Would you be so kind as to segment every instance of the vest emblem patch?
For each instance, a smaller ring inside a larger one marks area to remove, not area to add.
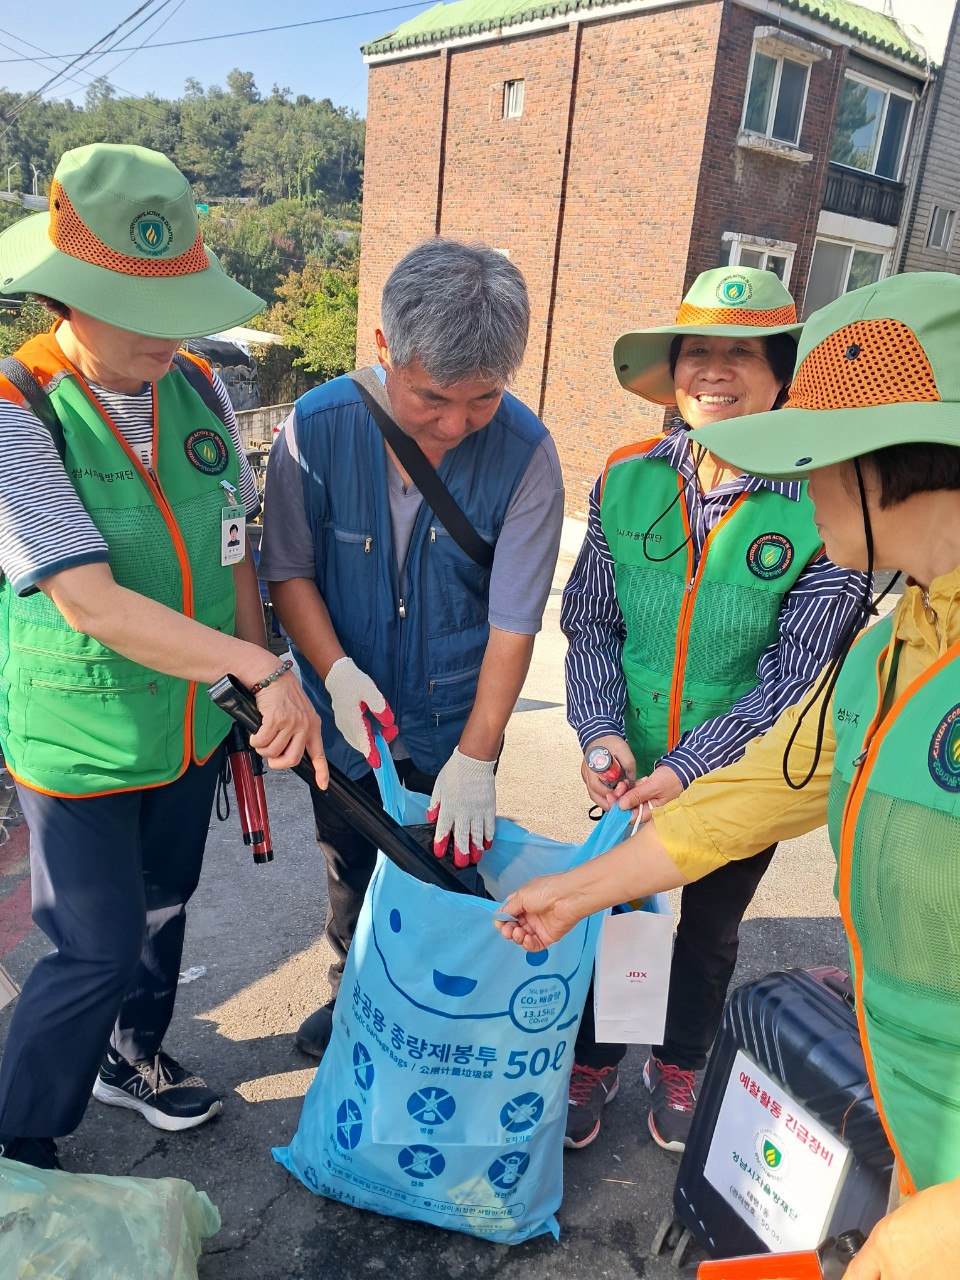
[[[960,791],[960,704],[956,704],[940,722],[932,737],[928,754],[928,767],[933,780],[943,789],[953,792]]]
[[[198,428],[189,434],[184,443],[186,455],[191,464],[206,475],[219,475],[226,469],[229,459],[227,448],[221,436],[211,428]]]
[[[750,545],[746,554],[746,563],[751,572],[758,578],[768,581],[780,577],[787,572],[794,558],[794,548],[789,539],[780,533],[770,532],[758,536]]]

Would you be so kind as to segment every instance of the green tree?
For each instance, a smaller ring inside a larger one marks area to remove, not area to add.
[[[267,327],[280,334],[296,352],[293,364],[328,380],[354,368],[356,353],[357,300],[357,267],[355,262],[346,268],[329,268],[319,259],[309,259],[302,272],[290,272],[278,288],[280,300],[264,319]]]

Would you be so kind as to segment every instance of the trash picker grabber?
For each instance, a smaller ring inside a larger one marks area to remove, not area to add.
[[[225,742],[235,791],[244,844],[252,847],[254,862],[260,864],[273,860],[265,796],[261,777],[257,774],[257,762],[262,758],[249,747],[246,733],[235,721]]]
[[[329,782],[326,794],[344,819],[404,871],[422,881],[451,892],[470,894],[470,888],[459,880],[453,870],[422,848],[408,830],[396,822],[337,767],[328,762]],[[209,697],[244,729],[254,734],[260,727],[261,717],[254,698],[234,676],[228,674],[209,687]],[[314,783],[314,770],[305,755],[292,770],[308,784]]]

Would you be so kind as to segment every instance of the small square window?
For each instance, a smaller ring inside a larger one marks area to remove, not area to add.
[[[809,65],[786,57],[773,56],[755,47],[743,120],[743,129],[796,146],[799,140],[809,72]]]
[[[503,103],[503,118],[520,118],[523,113],[525,80],[521,79],[504,82]]]
[[[932,212],[927,239],[927,248],[946,250],[950,247],[957,211],[941,206],[934,205]]]
[[[788,285],[796,246],[783,242],[766,242],[753,240],[741,233],[725,233],[722,241],[718,265],[740,265],[771,272],[786,285]]]

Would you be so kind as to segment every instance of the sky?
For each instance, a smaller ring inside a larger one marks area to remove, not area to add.
[[[96,61],[88,57],[69,72],[75,80],[54,84],[43,96],[83,101],[84,87],[97,76],[105,73],[123,97],[151,92],[168,99],[181,96],[186,78],[223,86],[228,72],[234,67],[253,72],[259,90],[266,95],[275,83],[315,98],[327,98],[365,116],[367,71],[358,47],[433,6],[427,2],[398,5],[387,0],[232,0],[229,5],[202,0],[147,0],[144,10],[106,44],[119,46]],[[70,62],[144,4],[144,0],[46,0],[34,13],[41,21],[29,20],[26,5],[5,5],[0,27],[0,86],[23,93],[33,93],[66,64],[42,55],[62,55]],[[954,0],[892,0],[894,14],[917,28],[934,61],[942,58]],[[217,38],[162,49],[136,46],[208,36]],[[312,22],[272,32],[237,34],[261,28]],[[860,0],[881,12],[886,0]],[[22,60],[27,55],[42,62]]]

